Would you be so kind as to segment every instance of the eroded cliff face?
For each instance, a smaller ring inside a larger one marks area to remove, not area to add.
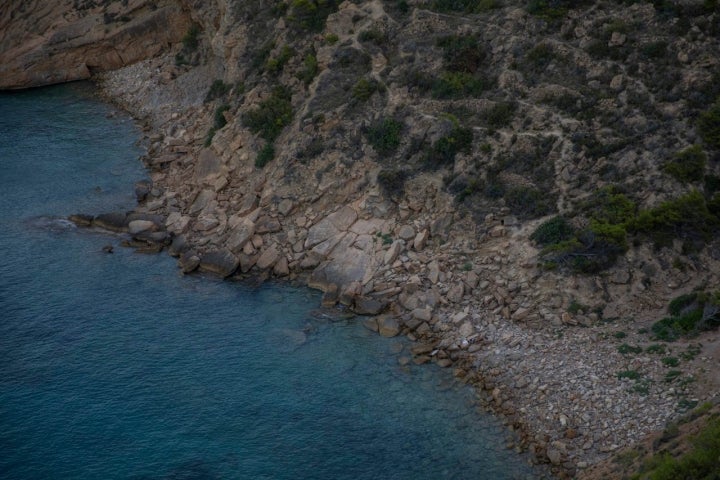
[[[76,0],[42,1],[9,0],[3,4],[0,16],[0,89],[16,89],[34,87],[90,78],[93,73],[116,69],[153,56],[182,39],[190,25],[190,17],[177,2],[136,0],[112,1]]]

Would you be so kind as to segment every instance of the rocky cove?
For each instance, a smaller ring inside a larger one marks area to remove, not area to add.
[[[548,106],[547,98],[565,95],[583,101],[558,58],[572,58],[583,70],[580,83],[592,82],[609,92],[598,103],[599,112],[632,107],[628,99],[644,80],[607,62],[585,54],[595,28],[602,26],[607,48],[621,50],[627,42],[628,30],[611,23],[620,14],[611,7],[567,12],[562,39],[546,30],[550,20],[536,17],[512,3],[483,15],[455,15],[427,10],[423,2],[410,2],[409,13],[397,11],[393,2],[343,2],[329,13],[320,31],[299,35],[292,16],[266,10],[252,2],[243,7],[224,1],[201,7],[183,4],[185,20],[168,52],[96,77],[106,95],[146,124],[150,181],[136,184],[138,207],[132,212],[70,217],[78,224],[131,234],[129,245],[144,251],[168,250],[187,274],[197,269],[224,277],[288,278],[322,290],[324,306],[342,305],[368,317],[364,325],[384,336],[404,335],[417,343],[402,363],[435,363],[463,381],[475,385],[488,408],[499,413],[523,438],[513,449],[530,451],[538,463],[549,464],[558,477],[591,475],[587,469],[660,429],[678,415],[679,407],[718,397],[718,334],[710,332],[662,348],[684,359],[679,381],[668,381],[668,365],[653,350],[647,327],[663,316],[669,300],[698,286],[718,287],[717,240],[678,268],[668,268],[681,250],[679,243],[659,253],[650,245],[636,244],[610,270],[588,275],[543,269],[541,248],[528,238],[548,216],[527,214],[505,201],[469,209],[447,185],[463,176],[472,199],[471,176],[503,153],[528,155],[541,149],[551,165],[551,184],[532,163],[519,170],[508,167],[498,173],[504,184],[547,188],[561,212],[588,198],[592,186],[617,183],[622,174],[607,180],[604,172],[611,160],[631,172],[643,201],[650,204],[664,193],[683,190],[650,164],[650,157],[668,155],[650,141],[634,140],[595,159],[580,136],[588,123],[601,134],[600,143],[621,144],[609,127]],[[490,125],[470,114],[458,121],[462,109],[486,112],[502,102],[496,98],[428,98],[417,95],[408,74],[450,61],[422,38],[458,33],[488,44],[484,69],[495,72],[498,89],[517,99],[513,121]],[[471,125],[472,148],[453,152],[451,166],[401,171],[402,182],[368,137],[378,114],[404,119],[399,154],[410,165],[447,138],[459,139],[459,123]],[[717,37],[703,33],[703,23],[693,17],[699,32],[668,42],[685,72],[687,90],[699,89],[705,74],[717,66]],[[650,110],[632,110],[633,125],[644,139],[664,133],[642,127],[657,120],[694,140],[677,100],[667,97]],[[289,102],[295,114],[273,138],[253,131],[244,118],[264,105],[278,105],[277,84],[290,89]],[[519,32],[548,40],[548,50],[517,57],[532,65],[510,65],[513,50],[524,46]],[[632,14],[650,24],[664,21],[650,4],[634,4]],[[284,47],[313,52],[315,74],[307,82],[300,74],[312,63],[300,54],[285,55]],[[267,145],[274,146],[274,157],[258,163]],[[190,20],[200,27],[193,36],[186,29]],[[591,179],[578,183],[584,171]],[[719,14],[706,14],[711,24]]]

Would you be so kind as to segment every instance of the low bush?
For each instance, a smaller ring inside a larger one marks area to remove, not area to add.
[[[677,153],[673,159],[664,164],[663,171],[672,176],[682,183],[698,182],[703,180],[705,168],[707,161],[707,156],[703,150],[699,145],[694,145]]]
[[[433,97],[439,99],[450,99],[472,97],[478,97],[493,86],[493,82],[484,76],[480,75],[475,75],[464,72],[442,72],[438,77],[430,81],[430,87]]]
[[[246,113],[243,117],[243,124],[253,132],[258,134],[263,138],[270,143],[273,142],[286,126],[291,123],[293,115],[290,90],[283,86],[278,86],[273,91],[270,97],[260,103],[257,108]]]
[[[654,480],[702,479],[710,480],[718,478],[717,474],[720,470],[720,417],[712,415],[696,436],[691,439],[692,449],[675,458],[668,452],[659,453],[644,464],[635,478],[648,478]]]
[[[439,168],[450,165],[454,162],[456,154],[460,152],[465,153],[470,153],[472,148],[473,136],[473,132],[471,128],[464,128],[457,125],[449,134],[438,139],[430,148],[425,156],[425,164],[431,168]]]
[[[711,107],[700,115],[697,121],[697,127],[702,139],[713,149],[720,149],[720,96]]]
[[[295,55],[295,51],[288,45],[284,45],[280,50],[277,56],[267,60],[264,66],[265,71],[272,75],[276,76],[280,74],[289,60]]]
[[[330,14],[335,12],[340,2],[339,0],[292,0],[290,6],[290,11],[288,17],[288,23],[297,32],[308,31],[314,33],[318,33],[322,31],[325,25],[325,21]]]
[[[203,102],[207,103],[214,100],[222,97],[232,89],[232,85],[226,84],[220,79],[216,79],[212,84]]]
[[[303,63],[303,68],[298,74],[298,78],[303,81],[306,85],[310,84],[313,80],[319,73],[319,67],[318,62],[316,57],[314,53],[310,53],[305,56]]]
[[[182,39],[183,49],[187,54],[194,51],[198,48],[199,44],[198,38],[201,30],[199,24],[192,24]]]
[[[372,78],[360,78],[355,84],[352,89],[352,95],[354,99],[360,102],[365,102],[369,100],[373,94],[381,90],[381,86],[378,81]]]
[[[484,112],[483,117],[486,125],[491,129],[496,129],[508,126],[514,116],[517,105],[513,102],[498,102],[486,111]]]
[[[401,196],[404,190],[405,183],[409,175],[407,171],[395,169],[384,169],[379,172],[377,177],[378,183],[381,188],[385,193],[387,195],[392,198],[397,198]]]
[[[392,118],[385,118],[376,122],[368,128],[366,134],[369,142],[380,156],[384,156],[388,155],[395,151],[400,144],[400,136],[403,129],[403,123]]]
[[[486,51],[479,37],[475,36],[445,36],[439,38],[436,43],[438,47],[443,49],[444,68],[448,71],[453,72],[459,72],[473,74],[479,70],[486,56]]]
[[[630,225],[632,230],[653,240],[657,247],[670,246],[675,238],[685,241],[685,251],[695,251],[700,249],[706,242],[710,240],[720,227],[720,219],[709,210],[705,198],[697,191],[693,191],[676,199],[664,202],[657,207],[642,211]]]
[[[549,214],[555,211],[556,207],[555,203],[556,197],[533,187],[518,186],[509,188],[505,191],[504,200],[506,205],[515,216],[525,219],[541,217]]]
[[[258,168],[262,168],[266,165],[273,159],[275,155],[275,151],[274,147],[272,143],[268,143],[259,151],[255,161],[255,166]]]
[[[565,217],[557,216],[540,224],[530,236],[530,239],[542,246],[559,243],[571,239],[575,234],[575,230]]]
[[[445,13],[453,13],[457,12],[462,13],[483,13],[502,6],[500,0],[432,0],[426,4],[426,8],[435,11]]]
[[[366,30],[364,30],[358,34],[358,40],[361,42],[371,42],[377,45],[381,45],[385,43],[387,39],[385,33],[377,27],[373,27]]]
[[[668,309],[671,316],[654,323],[651,329],[656,339],[669,342],[674,341],[682,337],[696,334],[701,331],[713,329],[720,325],[720,291],[713,294],[703,292],[695,292],[690,294],[682,295],[670,302]]]
[[[230,109],[229,105],[224,104],[217,107],[214,113],[213,120],[213,126],[209,130],[204,144],[206,147],[210,146],[215,135],[216,131],[224,127],[227,123],[224,113]]]

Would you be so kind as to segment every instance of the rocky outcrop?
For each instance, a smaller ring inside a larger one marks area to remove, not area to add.
[[[191,25],[190,17],[175,0],[154,1],[134,0],[123,2],[78,1],[66,0],[58,2],[9,0],[3,6],[0,21],[0,89],[14,89],[34,87],[90,78],[94,73],[116,69],[156,55],[182,39]]]

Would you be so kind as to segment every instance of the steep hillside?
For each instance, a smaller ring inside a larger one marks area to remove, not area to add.
[[[524,436],[517,449],[529,449],[560,476],[572,476],[638,440],[720,390],[717,325],[720,321],[720,11],[716,1],[614,1],[514,0],[344,1],[325,0],[184,2],[179,7],[193,19],[171,51],[99,77],[107,95],[147,122],[152,184],[138,184],[139,213],[165,221],[147,223],[161,232],[134,231],[133,245],[152,250],[166,242],[185,273],[198,269],[228,277],[292,277],[324,291],[323,304],[340,304],[374,317],[366,325],[384,335],[404,334],[419,342],[402,364],[434,362],[478,387],[488,408],[501,412]],[[121,231],[130,217],[117,219]]]

